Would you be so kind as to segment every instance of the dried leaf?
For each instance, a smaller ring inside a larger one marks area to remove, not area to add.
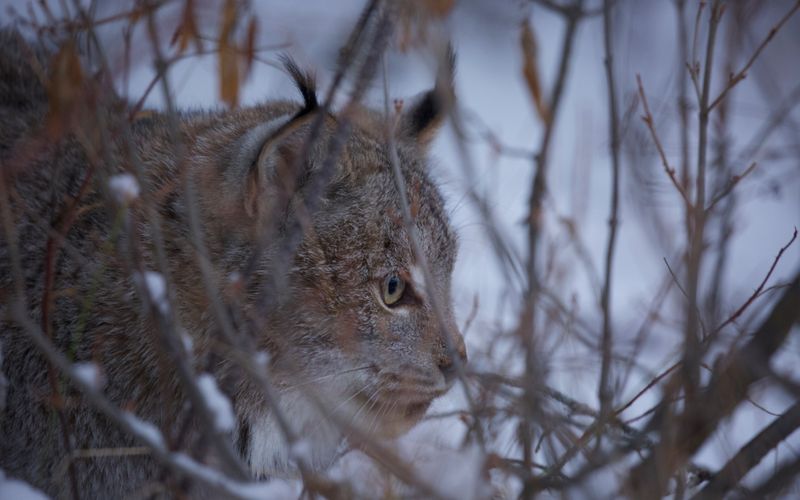
[[[398,6],[396,20],[399,27],[397,31],[397,45],[402,53],[413,47],[425,44],[428,38],[428,31],[433,21],[446,17],[452,10],[455,5],[455,0],[414,0],[403,2],[397,2]]]
[[[134,8],[128,13],[128,17],[129,25],[133,26],[141,19],[144,13],[143,8]],[[45,2],[41,2],[44,4]]]
[[[60,48],[52,63],[50,78],[47,85],[49,108],[46,120],[48,132],[54,136],[61,135],[70,120],[82,93],[83,74],[78,54],[73,43],[68,43]]]
[[[523,22],[521,26],[521,47],[523,54],[524,63],[523,72],[527,85],[537,111],[543,122],[549,123],[550,119],[549,111],[542,95],[540,75],[538,69],[538,53],[535,37],[528,22]]]
[[[182,15],[181,22],[172,38],[171,44],[178,43],[178,53],[184,53],[192,41],[196,44],[200,43],[196,21],[194,5],[194,0],[186,0],[184,10]]]
[[[237,51],[232,39],[235,28],[237,12],[235,0],[226,0],[222,10],[218,51],[219,65],[220,99],[231,107],[238,105],[238,96],[240,83],[239,78],[239,71],[237,57]]]
[[[429,14],[435,17],[445,17],[453,8],[455,4],[455,0],[421,0],[422,7],[427,10]]]
[[[258,29],[257,19],[253,17],[248,25],[244,48],[245,65],[244,74],[245,78],[250,73],[256,54],[256,44]]]

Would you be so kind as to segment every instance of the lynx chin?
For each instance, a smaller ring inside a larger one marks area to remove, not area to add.
[[[407,101],[395,118],[395,145],[422,254],[416,253],[404,219],[386,135],[386,116],[359,106],[335,114],[318,104],[313,79],[287,60],[286,68],[302,95],[302,102],[268,101],[252,107],[169,113],[136,111],[84,68],[63,49],[56,54],[26,42],[14,31],[0,31],[0,153],[3,230],[0,240],[0,338],[3,373],[8,380],[6,404],[0,407],[0,468],[56,497],[69,496],[69,450],[99,450],[98,455],[71,460],[83,498],[122,498],[166,477],[162,466],[148,453],[101,453],[105,450],[131,450],[142,445],[112,422],[46,360],[31,338],[33,328],[48,338],[83,378],[120,409],[157,428],[168,448],[181,450],[210,465],[223,464],[226,445],[253,479],[295,475],[298,456],[314,470],[329,467],[349,427],[386,437],[402,435],[419,421],[433,400],[448,391],[466,352],[451,309],[451,277],[458,244],[440,193],[430,176],[426,152],[441,123],[450,91],[444,84]],[[303,437],[302,450],[287,448],[277,414],[282,416],[295,435]],[[263,383],[241,361],[246,358],[267,377],[279,411],[269,404]],[[72,76],[69,96],[58,90],[65,73]],[[202,485],[189,485],[192,497],[209,495]],[[212,435],[223,436],[225,447],[213,442]]]

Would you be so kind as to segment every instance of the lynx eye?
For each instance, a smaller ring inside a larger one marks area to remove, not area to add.
[[[396,275],[390,275],[386,277],[383,284],[382,299],[387,306],[392,306],[397,304],[403,297],[405,291],[406,285],[405,281]]]

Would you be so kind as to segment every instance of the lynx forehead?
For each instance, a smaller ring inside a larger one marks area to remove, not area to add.
[[[41,319],[48,290],[67,290],[47,306],[53,342],[76,362],[96,362],[106,381],[104,393],[116,404],[149,422],[212,464],[202,426],[194,419],[186,389],[157,332],[186,335],[191,341],[193,370],[212,373],[232,405],[235,422],[228,438],[254,477],[292,475],[295,467],[277,421],[278,412],[308,444],[307,459],[314,468],[328,467],[349,427],[391,438],[405,432],[421,418],[432,401],[451,387],[456,367],[467,355],[452,315],[450,282],[457,246],[440,193],[429,175],[427,149],[442,120],[445,90],[442,85],[409,101],[393,122],[397,157],[411,207],[418,248],[406,226],[387,142],[387,117],[361,107],[343,116],[318,105],[312,79],[289,61],[287,69],[303,95],[302,104],[273,101],[249,108],[168,115],[154,112],[129,124],[129,105],[113,97],[95,103],[91,113],[73,115],[70,130],[28,156],[26,162],[6,176],[16,241],[0,240],[0,333],[9,392],[0,435],[0,467],[56,496],[66,491],[65,477],[54,473],[67,454],[58,426],[54,426],[47,365],[9,311],[17,270],[11,256],[18,255],[30,317]],[[8,31],[0,33],[0,159],[8,165],[41,136],[51,107],[37,68],[47,68],[50,55]],[[76,464],[76,472],[91,497],[121,497],[160,477],[157,464],[146,456],[86,460]],[[69,389],[70,403],[61,408],[69,421],[75,448],[124,448],[138,445]],[[278,408],[268,406],[262,387],[243,372],[228,346],[215,300],[222,302],[224,316],[251,349],[269,353],[269,374],[278,394]],[[154,320],[137,280],[141,270],[158,270],[164,278],[163,298],[171,307],[158,310],[172,320],[167,326]],[[53,224],[69,209],[78,214],[66,229],[49,283],[43,274]],[[139,191],[123,199],[109,192],[108,180],[122,174],[137,177]],[[229,286],[234,275],[240,288]]]

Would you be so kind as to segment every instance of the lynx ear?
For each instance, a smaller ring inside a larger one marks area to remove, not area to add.
[[[234,166],[230,170],[239,182],[233,181],[240,186],[239,193],[243,201],[245,213],[250,217],[254,217],[263,211],[269,190],[288,186],[298,151],[302,148],[302,129],[306,128],[311,118],[319,108],[314,78],[311,74],[302,72],[291,58],[283,55],[282,60],[286,70],[293,79],[304,100],[303,107],[292,116],[286,115],[270,120],[252,129],[239,140],[237,146],[238,154]]]
[[[305,128],[309,121],[309,115],[290,117],[284,116],[262,124],[248,132],[241,140],[243,157],[240,164],[242,168],[238,168],[242,189],[240,193],[244,206],[245,213],[250,217],[254,217],[263,211],[265,201],[271,197],[270,192],[288,187],[297,155],[303,144],[301,129]]]
[[[423,146],[427,146],[435,137],[454,101],[453,80],[455,69],[455,54],[452,49],[448,48],[445,62],[440,68],[436,84],[434,88],[413,98],[403,111],[399,125],[400,132],[410,139],[415,140]]]

